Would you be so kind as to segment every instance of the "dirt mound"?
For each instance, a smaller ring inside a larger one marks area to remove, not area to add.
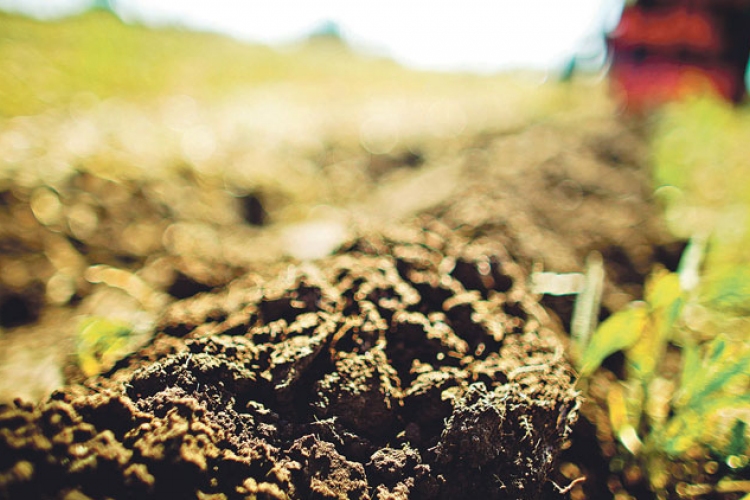
[[[161,322],[155,340],[103,376],[58,392],[39,408],[17,403],[0,411],[0,496],[11,498],[84,498],[288,498],[538,498],[577,413],[578,400],[560,342],[544,323],[544,312],[526,290],[523,273],[497,242],[464,239],[435,219],[424,218],[379,236],[355,239],[333,256],[313,264],[293,264],[242,277],[220,292],[202,294],[173,304]]]

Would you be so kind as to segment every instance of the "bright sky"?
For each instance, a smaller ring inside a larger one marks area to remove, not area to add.
[[[250,0],[116,0],[112,2],[124,20],[161,24],[180,24],[188,27],[227,33],[241,39],[272,44],[288,42],[302,37],[326,21],[337,22],[345,38],[359,47],[388,56],[408,65],[429,69],[488,71],[516,68],[556,69],[562,66],[575,54],[591,55],[601,41],[600,35],[617,21],[624,0],[381,0],[377,2],[348,0],[277,0],[273,2],[258,2]],[[0,0],[0,9],[29,12],[41,17],[53,17],[77,11],[91,2],[84,0]]]

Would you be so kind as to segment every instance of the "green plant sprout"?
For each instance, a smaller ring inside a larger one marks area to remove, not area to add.
[[[133,330],[133,325],[123,321],[96,316],[89,316],[80,323],[77,334],[76,350],[78,365],[85,376],[96,375],[109,368],[124,354],[130,351],[131,337]]]
[[[88,314],[79,325],[76,337],[76,352],[78,366],[86,377],[102,373],[113,367],[116,362],[142,345],[152,334],[155,317],[170,300],[167,295],[152,288],[149,284],[132,272],[105,265],[92,265],[83,273],[86,280],[100,288],[100,293],[90,307]]]
[[[622,350],[626,360],[626,380],[613,382],[607,394],[607,405],[612,428],[617,438],[630,453],[645,460],[652,485],[657,490],[665,484],[665,461],[685,456],[697,446],[703,446],[725,462],[730,469],[737,470],[747,467],[750,450],[747,425],[750,420],[750,348],[743,335],[749,323],[734,316],[727,318],[717,306],[728,303],[733,305],[750,303],[746,282],[729,277],[707,283],[700,281],[699,272],[707,246],[705,237],[695,237],[683,253],[678,272],[656,269],[646,282],[644,300],[631,303],[629,307],[610,316],[590,335],[574,336],[575,351],[582,353],[576,360],[582,381],[590,377],[607,357]],[[669,343],[682,349],[682,368],[678,378],[674,380],[661,375],[659,363],[666,353]],[[590,300],[582,293],[578,299]],[[692,329],[697,324],[702,331]]]
[[[596,284],[591,267],[587,264],[587,281],[577,298],[571,330],[571,356],[580,373],[580,383],[585,389],[607,356],[623,351],[625,358],[625,379],[607,384],[606,403],[612,431],[619,442],[643,466],[653,489],[662,498],[670,480],[669,461],[693,462],[697,456],[725,463],[727,474],[715,484],[682,484],[681,498],[720,493],[746,494],[742,500],[750,500],[750,481],[735,479],[741,473],[746,476],[750,466],[750,255],[746,252],[750,241],[750,147],[750,111],[706,98],[665,107],[653,121],[651,149],[656,201],[662,204],[665,222],[673,235],[689,240],[676,273],[657,267],[645,282],[643,300],[633,302],[595,327],[599,309],[595,297]],[[681,365],[668,369],[662,361],[668,354]]]

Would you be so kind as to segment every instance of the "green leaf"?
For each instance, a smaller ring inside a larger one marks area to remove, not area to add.
[[[711,364],[716,364],[721,358],[725,351],[726,345],[726,339],[722,336],[718,336],[712,340],[709,350],[708,363]]]
[[[750,394],[715,394],[708,398],[704,399],[696,410],[706,417],[716,412],[728,413],[734,411],[745,413],[750,412]]]
[[[750,367],[750,355],[746,355],[737,361],[728,365],[724,368],[719,370],[709,378],[703,386],[701,390],[694,394],[689,403],[692,405],[700,405],[703,400],[712,396],[717,393],[729,383],[736,375],[747,374]]]
[[[680,286],[679,277],[676,273],[671,273],[664,270],[660,270],[653,273],[646,284],[645,294],[648,307],[647,321],[643,328],[645,333],[638,340],[626,353],[630,377],[637,379],[644,383],[650,380],[654,372],[670,338],[675,323],[681,314],[684,302],[684,295]]]
[[[740,265],[726,266],[719,269],[715,269],[711,271],[704,277],[701,296],[702,301],[710,307],[743,315],[750,314],[750,265]]]
[[[678,274],[662,271],[657,271],[651,276],[646,284],[645,299],[652,309],[667,308],[680,299],[683,293],[681,288]]]
[[[700,440],[703,431],[701,415],[693,411],[683,411],[671,418],[661,432],[655,433],[654,437],[657,441],[657,447],[669,456],[677,456],[684,453]]]
[[[686,407],[679,409],[664,427],[653,432],[652,441],[658,449],[673,457],[684,453],[697,443],[710,445],[716,450],[718,445],[722,450],[733,450],[747,445],[745,438],[738,435],[739,429],[735,418],[731,415],[746,414],[750,409],[750,395],[740,395],[722,396],[705,400],[700,407]],[[719,422],[731,418],[735,420],[734,424],[731,428]],[[745,454],[745,447],[742,452],[737,455]]]
[[[729,446],[725,452],[726,456],[735,455],[741,455],[746,452],[748,443],[746,435],[747,423],[740,419],[737,419],[731,430]]]
[[[682,355],[683,357],[683,364],[680,383],[680,396],[678,400],[678,404],[681,399],[689,400],[689,395],[692,394],[699,385],[702,379],[701,361],[700,356],[700,351],[697,345],[693,343],[689,343],[683,347]]]
[[[648,311],[645,303],[633,303],[630,308],[617,312],[605,320],[594,333],[581,358],[579,369],[582,376],[587,376],[594,372],[606,357],[616,352],[633,346],[641,336],[647,326],[648,318]]]
[[[86,376],[95,375],[109,368],[117,358],[126,352],[132,331],[132,325],[122,321],[102,317],[92,316],[82,321],[79,327],[76,347],[79,366]]]
[[[677,406],[691,407],[704,413],[709,411],[708,407],[714,403],[718,398],[727,399],[723,404],[737,404],[744,401],[746,394],[727,394],[727,388],[740,376],[750,375],[750,354],[742,343],[734,342],[730,343],[724,335],[719,335],[712,340],[707,347],[705,355],[702,361],[698,361],[698,347],[686,347],[684,354],[684,361],[680,395],[676,401]]]

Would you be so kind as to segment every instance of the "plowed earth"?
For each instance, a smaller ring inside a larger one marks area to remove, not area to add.
[[[319,158],[320,175],[330,175],[330,158],[354,154],[372,192],[348,204],[351,237],[342,240],[333,254],[306,262],[282,257],[276,233],[256,228],[248,240],[223,241],[222,258],[198,253],[185,257],[157,237],[138,246],[117,243],[123,226],[147,219],[155,228],[173,216],[152,184],[134,182],[115,205],[102,202],[99,229],[80,239],[48,224],[6,231],[4,243],[15,260],[31,268],[66,240],[86,266],[104,263],[136,273],[154,268],[154,255],[160,256],[161,278],[149,282],[156,292],[172,295],[144,342],[93,378],[67,367],[66,384],[35,405],[18,400],[0,408],[0,498],[445,498],[535,499],[560,497],[549,479],[570,482],[556,467],[561,451],[584,472],[597,466],[600,450],[587,453],[576,447],[576,435],[587,430],[576,422],[581,401],[564,352],[573,296],[537,296],[528,289],[531,271],[580,272],[590,251],[602,252],[607,272],[603,316],[638,296],[643,278],[657,261],[672,266],[682,246],[665,235],[652,204],[640,137],[612,117],[580,123],[545,123],[513,131],[487,131],[442,142],[419,142],[383,155],[335,148]],[[70,302],[56,312],[32,286],[49,278],[38,274],[24,288],[5,292],[6,346],[16,353],[27,347],[65,341],[48,323],[86,301],[97,290],[80,280]],[[274,216],[260,192],[236,201],[238,232]],[[106,182],[88,174],[69,178],[70,191],[59,196],[71,206]],[[5,217],[24,212],[30,197],[12,186],[3,194]],[[267,258],[254,261],[246,255],[265,245]],[[4,370],[12,374],[19,358],[6,355]],[[31,327],[34,341],[19,339]],[[5,380],[4,395],[13,392],[13,384]],[[592,482],[589,495],[605,486]]]

